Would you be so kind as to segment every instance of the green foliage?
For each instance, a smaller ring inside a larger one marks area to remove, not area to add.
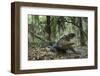
[[[81,44],[86,44],[87,46],[88,34],[88,18],[86,17],[78,17],[64,16],[66,17],[62,16],[49,16],[50,18],[49,26],[51,27],[46,27],[48,26],[47,23],[48,19],[47,21],[47,16],[37,15],[28,15],[28,41],[29,47],[33,47],[30,45],[34,45],[35,48],[35,46],[38,47],[42,47],[44,45],[48,44],[50,42],[57,41],[61,36],[65,34],[74,33],[76,34],[76,38],[73,40],[75,41],[77,46],[81,46]],[[48,30],[49,29],[50,32],[47,32]],[[83,39],[83,43],[81,42]],[[47,39],[50,38],[50,40]]]

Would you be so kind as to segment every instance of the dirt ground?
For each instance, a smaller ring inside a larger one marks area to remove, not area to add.
[[[73,52],[69,50],[68,49],[66,53],[60,53],[62,52],[59,53],[50,51],[48,48],[32,48],[28,49],[28,60],[51,60],[64,59],[74,59],[87,58],[88,56],[88,52],[86,47],[76,47],[78,48],[74,48],[78,54],[73,53]]]

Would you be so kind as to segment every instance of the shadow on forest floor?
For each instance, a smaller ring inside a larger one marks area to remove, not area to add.
[[[51,60],[64,59],[74,59],[87,58],[88,56],[88,54],[87,47],[80,47],[76,48],[73,48],[80,54],[76,54],[72,52],[69,50],[67,50],[67,53],[63,53],[51,52],[49,49],[45,48],[32,48],[28,49],[28,60]]]

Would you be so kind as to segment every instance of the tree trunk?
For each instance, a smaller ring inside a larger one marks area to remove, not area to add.
[[[82,19],[83,18],[79,17],[79,21],[80,31],[80,45],[83,46],[85,45],[85,41],[83,31],[82,33],[83,28],[82,23]]]
[[[46,16],[47,20],[46,31],[48,35],[48,38],[47,38],[50,42],[51,40],[51,31],[50,20],[50,16]]]

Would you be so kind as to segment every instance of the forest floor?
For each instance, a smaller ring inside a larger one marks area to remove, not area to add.
[[[78,48],[74,48],[75,50],[78,54],[76,54],[69,50],[67,50],[67,53],[56,53],[51,51],[47,48],[32,48],[28,49],[28,60],[51,60],[64,59],[74,59],[87,58],[88,56],[88,54],[87,47],[76,47]]]

